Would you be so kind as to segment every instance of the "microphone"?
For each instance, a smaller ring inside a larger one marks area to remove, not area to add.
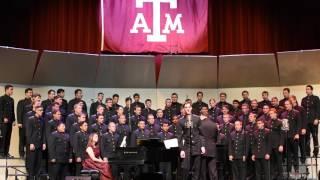
[[[192,120],[191,119],[191,115],[187,115],[186,118],[187,116],[186,128],[192,128],[193,126]]]

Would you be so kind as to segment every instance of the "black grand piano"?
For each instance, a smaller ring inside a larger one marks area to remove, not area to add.
[[[146,179],[151,180],[164,180],[162,179],[169,180],[179,179],[179,166],[180,168],[179,159],[179,149],[177,148],[166,149],[163,142],[156,138],[152,139],[141,139],[137,140],[137,147],[133,147],[117,148],[115,156],[109,160],[109,164],[111,165],[113,170],[113,174],[119,174],[115,177],[120,180],[129,180],[133,179],[142,180]],[[223,177],[224,170],[223,165],[227,158],[226,150],[224,145],[217,144],[217,159],[218,173],[219,177]]]

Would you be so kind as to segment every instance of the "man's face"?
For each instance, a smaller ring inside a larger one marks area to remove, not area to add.
[[[184,108],[185,112],[187,115],[191,115],[192,107],[189,103],[187,104],[185,104]]]
[[[251,102],[251,107],[253,108],[257,108],[258,106],[257,100],[256,102],[255,100]]]
[[[113,104],[117,104],[119,100],[119,97],[118,96],[114,96],[113,99]]]
[[[138,125],[139,129],[144,129],[145,127],[145,122],[143,121],[139,121]]]
[[[86,116],[83,114],[78,117],[78,122],[82,122],[86,121]]]
[[[39,96],[37,96],[33,98],[33,101],[37,102],[41,101],[41,97]]]
[[[153,125],[155,122],[154,116],[152,115],[148,115],[148,120],[147,120],[149,124]]]
[[[60,106],[56,104],[55,104],[51,107],[53,108],[51,109],[56,111],[60,109]]]
[[[53,115],[53,119],[57,120],[61,120],[61,112],[57,111],[59,112],[57,112],[54,114]]]
[[[237,131],[241,131],[242,129],[242,123],[240,121],[236,121],[235,124],[235,130]]]
[[[104,122],[104,116],[99,115],[97,119],[97,121],[100,125],[101,124]]]
[[[222,113],[224,114],[228,114],[229,111],[228,108],[224,107],[222,107]]]
[[[167,98],[165,105],[166,103],[166,107],[171,107],[172,103],[172,101],[168,99]]]
[[[162,124],[162,129],[164,132],[168,132],[169,128],[169,125],[167,123],[163,123],[165,124]]]
[[[212,99],[209,103],[210,103],[210,107],[215,107],[216,105],[216,101]]]
[[[230,122],[230,115],[228,114],[224,115],[223,116],[223,121],[226,123]]]
[[[128,107],[132,104],[131,100],[129,100],[125,102],[127,107]]]
[[[152,103],[150,102],[152,101],[146,101],[146,103],[145,103],[147,108],[151,108]]]
[[[263,93],[262,96],[263,101],[264,100],[268,100],[268,93]]]
[[[286,110],[292,110],[292,105],[289,101],[285,101],[285,106]]]
[[[82,112],[82,108],[80,104],[78,105],[76,105],[74,110],[76,114],[80,114]]]
[[[50,91],[50,93],[48,95],[48,99],[54,99],[55,93],[54,91]]]
[[[283,91],[283,96],[286,98],[288,98],[290,94],[288,94],[290,93],[286,90]]]
[[[289,99],[293,104],[297,104],[297,100],[292,96],[290,96]]]
[[[63,133],[65,132],[65,126],[62,122],[61,124],[59,124],[58,128],[57,126],[57,131]]]
[[[202,93],[198,93],[197,97],[198,101],[202,101],[203,97],[203,94]]]
[[[13,94],[13,87],[11,87],[7,89],[6,92],[7,95],[12,96]]]
[[[264,122],[262,121],[258,121],[257,124],[258,129],[263,129],[264,127]]]
[[[263,113],[265,113],[265,114],[269,112],[270,109],[269,106],[263,106]]]
[[[64,98],[65,94],[65,92],[60,92],[58,95],[63,98]]]
[[[278,99],[274,98],[273,97],[271,102],[272,106],[277,106],[278,104]]]
[[[112,133],[116,132],[116,127],[115,123],[109,123],[108,127],[109,131],[113,132]]]
[[[118,120],[120,124],[125,124],[126,120],[126,117],[123,115],[121,115]]]
[[[43,108],[37,108],[35,112],[38,117],[41,117],[43,113]]]
[[[236,109],[240,108],[239,107],[239,103],[237,102],[233,102],[233,107]]]
[[[225,102],[226,100],[226,96],[224,94],[220,94],[220,100],[221,102]]]
[[[139,102],[140,98],[139,96],[134,96],[134,100],[135,102]]]
[[[178,96],[176,95],[172,95],[171,98],[172,102],[176,103],[178,100]]]
[[[255,122],[256,118],[256,115],[255,115],[251,113],[249,115],[249,122]]]
[[[249,112],[249,107],[246,105],[242,105],[241,109],[242,107],[242,112],[246,114]]]
[[[80,129],[84,132],[87,132],[88,128],[88,124],[87,123],[83,123],[81,127],[80,125]]]
[[[123,114],[124,113],[124,109],[121,107],[119,107],[117,111],[118,114]]]
[[[112,107],[112,100],[108,100],[106,103],[107,107],[110,108]]]
[[[308,95],[312,95],[313,91],[310,87],[306,87],[306,94]]]
[[[62,98],[58,97],[60,98],[55,99],[55,102],[59,104],[60,105],[62,105],[62,101],[63,103]]]
[[[136,115],[141,115],[141,107],[136,107],[135,111]]]
[[[76,98],[81,99],[82,99],[83,96],[82,91],[78,91],[76,94]]]
[[[204,107],[201,108],[201,113],[200,111],[201,115],[206,116],[208,116],[208,108],[204,106]]]
[[[177,116],[173,116],[172,121],[173,124],[177,124],[178,122],[178,117]]]
[[[277,119],[277,113],[273,112],[275,111],[271,111],[270,110],[269,115],[271,118],[272,119]]]
[[[104,95],[103,94],[99,94],[98,97],[98,101],[102,102],[104,97]]]
[[[157,115],[158,118],[162,118],[163,116],[163,111],[162,110],[158,110],[156,115]]]
[[[249,96],[249,94],[247,92],[243,92],[242,95],[243,99],[247,99]]]
[[[104,110],[104,108],[105,107],[101,106],[97,109],[97,114],[103,114]]]
[[[26,98],[31,98],[33,94],[33,92],[34,91],[30,90],[28,91],[27,91],[26,95],[25,93]]]

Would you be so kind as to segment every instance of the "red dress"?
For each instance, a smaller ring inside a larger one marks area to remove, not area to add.
[[[86,169],[91,169],[98,170],[100,173],[100,180],[111,180],[113,179],[111,173],[110,167],[108,163],[104,162],[96,162],[92,160],[87,152],[85,154],[85,158],[83,162],[82,163],[83,168]],[[98,146],[95,147],[91,146],[91,147],[93,150],[94,154],[96,158],[100,158],[100,150]]]

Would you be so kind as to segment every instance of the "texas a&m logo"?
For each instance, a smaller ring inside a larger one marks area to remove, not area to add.
[[[161,4],[165,3],[169,3],[170,9],[176,9],[177,7],[177,0],[136,0],[136,8],[143,8],[143,4],[146,3],[152,3],[153,11],[153,20],[152,31],[149,27],[146,21],[145,17],[143,13],[137,13],[134,24],[130,30],[130,33],[136,34],[141,32],[144,33],[148,34],[147,37],[147,41],[150,42],[167,42],[167,34],[169,34],[173,31],[176,31],[176,33],[183,34],[184,32],[181,21],[182,15],[183,14],[177,14],[173,21],[171,16],[169,13],[165,13],[165,18],[166,22],[163,30],[160,26],[161,15],[160,10]]]

